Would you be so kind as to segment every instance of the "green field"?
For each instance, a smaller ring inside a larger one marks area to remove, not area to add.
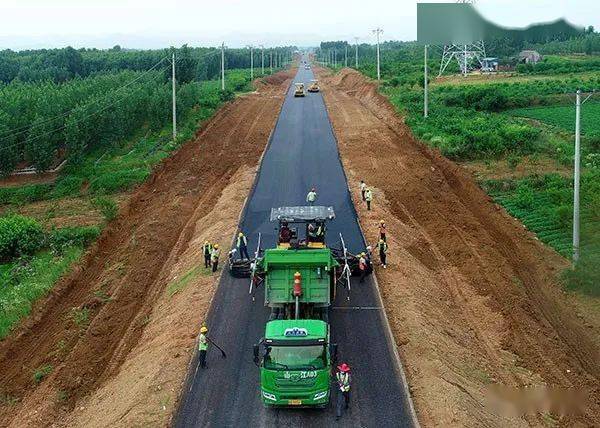
[[[534,119],[563,129],[567,131],[574,132],[575,122],[575,109],[574,105],[568,105],[566,106],[550,106],[530,108],[515,109],[508,112],[510,114],[517,117],[524,117]],[[600,134],[600,95],[594,95],[599,100],[593,98],[582,106],[581,113],[581,125],[582,133],[589,134]]]
[[[0,51],[0,78],[4,56],[10,56],[18,66],[18,74],[0,81],[0,109],[0,125],[0,154],[11,154],[0,158],[0,177],[11,172],[17,163],[25,161],[44,171],[60,156],[66,157],[67,164],[53,181],[0,188],[0,340],[8,335],[21,319],[28,316],[36,300],[46,295],[58,280],[69,271],[88,245],[96,240],[105,224],[116,217],[120,202],[133,188],[147,179],[153,168],[185,142],[193,139],[198,127],[213,115],[218,108],[238,94],[252,90],[250,69],[231,69],[226,70],[224,91],[218,79],[205,79],[216,75],[214,67],[199,58],[195,62],[185,57],[177,64],[179,77],[188,77],[177,82],[177,138],[173,141],[171,126],[171,84],[163,70],[136,71],[140,57],[151,64],[162,51],[140,51],[122,52],[105,51],[83,52],[83,56],[108,60],[100,65],[102,73],[87,69],[70,74],[50,75],[37,69],[32,57],[48,60],[65,52],[49,50],[22,54]],[[249,60],[246,50],[229,51],[228,66],[243,65]],[[255,69],[254,78],[263,76]]]
[[[443,155],[457,162],[479,162],[492,171],[506,162],[509,170],[479,184],[513,216],[517,218],[542,241],[567,258],[572,256],[573,185],[570,173],[564,174],[573,165],[574,149],[573,138],[575,117],[574,92],[578,89],[591,92],[600,88],[600,74],[596,72],[600,59],[598,55],[576,56],[548,56],[536,66],[518,66],[504,76],[449,76],[437,81],[432,77],[429,94],[429,118],[423,118],[423,48],[411,43],[383,43],[382,51],[380,90],[396,108],[417,138],[440,151]],[[600,296],[600,100],[598,94],[582,106],[582,195],[581,220],[582,236],[581,259],[576,269],[564,271],[565,288]],[[362,59],[357,70],[369,77],[376,78],[376,64],[374,49],[361,44]],[[578,52],[585,39],[556,43],[552,51]],[[343,52],[345,42],[328,42],[320,46],[325,54],[332,49]],[[522,46],[495,46],[504,50],[505,62],[518,53]],[[439,68],[439,55],[434,51],[430,57],[430,77]],[[525,160],[530,171],[516,173],[516,168]],[[600,42],[598,35],[590,35],[586,41]],[[458,71],[452,68],[447,70],[448,76]]]

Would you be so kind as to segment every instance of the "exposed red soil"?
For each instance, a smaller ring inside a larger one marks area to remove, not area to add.
[[[92,411],[96,419],[77,419],[75,414],[83,412],[82,402],[111,403],[110,397],[123,392],[108,386],[139,386],[149,374],[139,368],[152,362],[139,360],[133,350],[149,350],[140,339],[151,341],[161,336],[156,348],[144,354],[155,362],[154,369],[167,370],[165,358],[172,352],[180,359],[168,362],[177,367],[178,378],[171,380],[171,396],[176,396],[190,354],[180,355],[194,344],[193,332],[207,307],[214,288],[215,277],[191,279],[204,287],[205,293],[190,292],[189,296],[196,298],[198,309],[188,301],[171,302],[165,288],[200,262],[199,256],[194,262],[195,247],[209,230],[220,235],[211,237],[226,246],[232,238],[238,214],[277,116],[293,73],[282,72],[257,82],[258,89],[255,93],[240,97],[223,107],[198,133],[194,141],[187,143],[171,157],[164,161],[121,209],[118,218],[110,224],[73,273],[58,284],[49,297],[37,304],[31,317],[11,336],[0,343],[0,394],[18,402],[0,404],[0,426],[94,425],[107,426],[149,423],[138,419],[130,420],[132,406],[137,406],[138,414],[151,414],[143,406],[148,390],[132,394],[121,413],[111,414],[110,409],[100,406]],[[36,368],[50,364],[53,372],[38,385],[32,380]],[[175,402],[161,403],[163,419],[153,419],[154,423],[165,422]],[[228,206],[222,199],[232,188],[243,193],[234,198]],[[216,206],[221,206],[223,216],[213,212]],[[131,398],[135,395],[139,401],[131,405]],[[96,393],[108,394],[104,401]],[[172,325],[165,318],[179,321]],[[137,361],[141,366],[132,366],[131,361]],[[135,377],[122,378],[126,373]]]
[[[479,188],[469,172],[417,141],[387,99],[378,93],[376,84],[354,71],[345,69],[333,77],[320,69],[323,92],[362,225],[370,242],[377,240],[377,226],[381,218],[387,221],[390,249],[388,269],[376,269],[388,316],[407,371],[418,415],[423,426],[505,426],[561,424],[591,426],[600,425],[600,359],[599,348],[600,327],[577,315],[586,308],[576,306],[557,284],[557,274],[568,265],[566,261],[541,243],[519,223],[498,206]],[[545,410],[524,415],[504,413],[492,408],[486,400],[485,389],[495,385],[504,385],[522,392],[534,387],[552,386],[589,392],[582,414],[559,415]],[[374,209],[368,212],[359,200],[358,183],[362,178],[374,189]]]

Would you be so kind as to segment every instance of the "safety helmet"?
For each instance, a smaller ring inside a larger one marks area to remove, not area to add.
[[[384,243],[385,242],[382,238],[381,240],[380,238],[379,243]]]
[[[242,232],[239,232],[238,236],[241,237],[244,235]]]
[[[380,220],[380,224],[384,224],[386,222],[384,220]]]
[[[219,244],[214,244],[214,248],[219,248]]]
[[[344,363],[342,363],[342,364],[338,366],[338,368],[340,371],[345,373],[350,372],[350,366],[348,364]]]
[[[310,190],[314,192],[317,190],[314,188],[314,187]]]
[[[210,244],[209,243],[209,241],[207,240],[203,243],[206,245]]]
[[[208,332],[208,328],[206,326],[202,326],[200,329],[200,332],[203,333],[203,334]]]

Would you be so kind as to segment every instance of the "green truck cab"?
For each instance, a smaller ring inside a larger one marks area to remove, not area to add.
[[[329,325],[321,320],[271,320],[266,325],[265,337],[260,344],[255,346],[255,360],[260,368],[261,395],[263,403],[267,406],[283,406],[324,407],[329,403],[330,395],[330,381],[331,371],[336,350],[335,345],[329,343]],[[259,361],[259,353],[263,354]]]
[[[330,343],[329,309],[335,298],[336,285],[345,271],[325,243],[326,221],[334,218],[333,207],[310,206],[306,207],[285,207],[272,209],[271,220],[279,223],[278,239],[276,248],[265,249],[263,257],[259,257],[260,243],[252,275],[251,286],[264,284],[264,306],[271,308],[270,320],[266,324],[264,336],[254,348],[254,361],[260,370],[260,392],[263,403],[267,406],[325,407],[329,404],[331,376],[336,359],[337,345]]]

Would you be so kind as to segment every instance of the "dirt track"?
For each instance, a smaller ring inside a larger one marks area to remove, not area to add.
[[[540,243],[487,197],[465,170],[417,142],[387,100],[376,92],[376,86],[356,72],[345,70],[331,78],[321,69],[323,91],[363,227],[370,242],[376,242],[378,220],[386,219],[390,238],[390,266],[377,272],[390,321],[408,371],[409,380],[422,426],[487,426],[550,425],[554,422],[546,412],[523,417],[507,414],[501,417],[486,404],[485,387],[496,384],[517,388],[548,386],[592,390],[584,415],[559,419],[563,424],[600,425],[600,359],[598,351],[599,326],[587,325],[577,317],[577,311],[556,285],[556,274],[567,265],[563,259]],[[374,188],[374,211],[367,212],[360,202],[357,185],[361,178]]]
[[[167,421],[184,374],[197,326],[210,302],[216,277],[192,271],[200,261],[198,248],[206,237],[216,239],[227,249],[258,163],[276,119],[291,73],[279,73],[260,85],[257,92],[239,98],[222,108],[200,132],[195,141],[185,145],[173,156],[164,162],[144,185],[140,187],[76,270],[56,287],[49,298],[37,305],[33,316],[10,338],[0,343],[0,393],[14,404],[0,404],[0,426],[44,426],[53,423],[62,425],[101,426],[143,424],[163,424]],[[165,289],[186,273],[189,289],[171,299]],[[32,379],[36,368],[49,364],[53,367],[52,373],[37,386]],[[87,405],[95,407],[86,415]],[[161,391],[166,384],[170,390]]]

